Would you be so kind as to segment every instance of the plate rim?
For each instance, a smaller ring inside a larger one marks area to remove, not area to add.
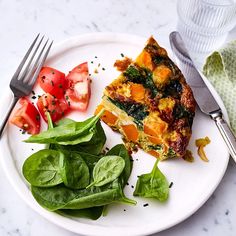
[[[60,215],[56,213],[50,212],[46,210],[36,203],[36,200],[32,201],[32,196],[30,191],[23,181],[21,179],[19,174],[15,168],[14,172],[9,173],[9,169],[7,163],[11,158],[10,153],[8,149],[8,136],[4,134],[0,143],[0,152],[2,156],[8,152],[7,155],[9,160],[5,158],[0,158],[0,162],[7,177],[10,183],[18,194],[24,201],[28,205],[35,211],[40,215],[58,226],[68,230],[72,232],[81,234],[86,235],[106,235],[112,232],[115,235],[120,235],[121,232],[123,236],[124,235],[136,235],[151,234],[159,232],[170,228],[178,224],[188,218],[198,210],[209,198],[215,190],[221,181],[225,173],[226,169],[228,165],[229,155],[227,160],[225,161],[225,165],[222,169],[222,172],[218,182],[215,182],[208,196],[201,201],[194,209],[183,216],[172,222],[156,230],[152,228],[150,229],[149,227],[138,228],[138,233],[135,229],[124,234],[124,231],[120,231],[120,227],[109,227],[94,225],[94,224],[89,226],[89,228],[87,224],[80,222],[76,222],[69,218]],[[140,45],[146,41],[147,38],[132,34],[119,33],[105,32],[99,32],[97,33],[92,33],[74,36],[66,39],[62,41],[55,44],[49,59],[53,57],[60,50],[62,51],[70,45],[69,48],[73,46],[93,43],[97,41],[110,42],[118,42],[116,41],[130,42],[134,44]],[[205,79],[204,79],[209,87],[220,106],[227,121],[229,121],[227,112],[225,107],[220,97],[215,90],[211,84]],[[10,98],[10,91],[7,91],[1,98],[0,103]],[[167,52],[171,54],[170,50]],[[126,228],[130,230],[132,228]],[[135,43],[132,42],[135,40]]]

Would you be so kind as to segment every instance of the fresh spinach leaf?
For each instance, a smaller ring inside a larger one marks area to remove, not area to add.
[[[31,190],[33,195],[37,202],[43,207],[51,211],[55,211],[59,209],[70,209],[74,210],[85,209],[93,207],[102,206],[115,202],[120,202],[135,205],[136,201],[126,198],[124,194],[120,183],[118,179],[101,187],[96,187],[94,186],[90,188],[86,189],[76,190],[70,189],[61,184],[54,187],[44,188],[31,186]]]
[[[63,145],[76,145],[80,143],[89,142],[92,138],[93,137],[95,128],[94,127],[90,129],[87,134],[85,133],[79,136],[74,139],[75,138],[71,139],[67,139],[64,141],[59,141],[58,144]]]
[[[92,171],[95,165],[99,160],[102,157],[99,157],[99,156],[84,152],[78,152],[78,153],[83,159],[86,163],[91,173],[92,173]]]
[[[133,194],[135,196],[139,196],[147,198],[154,198],[162,202],[167,200],[168,199],[169,191],[169,184],[167,180],[157,166],[158,162],[158,160],[156,160],[156,161],[153,168],[151,173],[141,175],[138,179],[136,185],[135,190]]]
[[[61,126],[69,124],[71,124],[77,122],[72,119],[68,118],[64,118],[60,120],[56,123],[56,126]]]
[[[100,154],[106,141],[106,136],[102,127],[101,124],[100,120],[99,120],[96,125],[96,127],[93,133],[93,136],[89,142],[82,143],[78,144],[77,149],[78,147],[78,151],[86,152],[92,154],[96,155]]]
[[[115,155],[119,156],[123,158],[125,162],[125,166],[123,171],[121,175],[120,175],[122,187],[124,187],[126,184],[130,176],[132,170],[132,166],[133,162],[132,163],[131,157],[128,152],[124,145],[122,144],[118,144],[109,150],[106,155]]]
[[[119,193],[116,188],[112,189],[109,189],[95,193],[90,193],[84,196],[77,197],[71,201],[66,204],[66,205],[61,208],[63,209],[82,209],[94,207],[99,206],[103,206],[109,204],[119,199],[120,199],[120,197]]]
[[[28,139],[24,141],[26,142],[31,143],[54,143],[64,145],[73,145],[81,143],[90,141],[92,138],[94,134],[94,130],[96,130],[96,124],[98,121],[103,112],[103,109],[102,111],[97,114],[97,115],[90,118],[82,122],[76,122],[64,124],[40,133],[41,134],[33,135]]]
[[[97,155],[101,152],[106,141],[106,136],[102,127],[101,124],[100,120],[98,120],[96,124],[96,127],[93,132],[93,135],[90,141],[88,142],[82,143],[75,145],[64,145],[64,149],[77,151],[86,152],[92,154]],[[57,126],[65,125],[66,124],[70,124],[76,122],[73,120],[68,118],[64,118],[57,123]]]
[[[93,170],[94,166],[96,163],[101,157],[100,155],[95,155],[88,152],[84,152],[79,146],[80,145],[69,146],[71,145],[65,145],[51,144],[50,147],[50,149],[59,150],[63,152],[64,151],[69,152],[74,151],[72,152],[76,152],[81,156],[88,166],[90,170]]]
[[[54,211],[60,209],[75,198],[77,194],[75,190],[69,189],[62,184],[57,186],[45,188],[33,186],[31,186],[31,191],[34,197],[39,204],[43,207],[51,211]]]
[[[90,180],[90,176],[89,169],[86,163],[82,158],[77,152],[65,152],[65,157],[60,159],[60,173],[63,181],[66,186],[73,189],[80,189],[84,188],[88,185]]]
[[[86,218],[94,220],[96,220],[102,215],[104,206],[100,206],[98,207],[94,207],[83,209],[75,210],[67,209],[63,209],[56,211],[60,214],[73,217]]]
[[[78,190],[76,198],[71,201],[61,208],[66,209],[81,209],[93,207],[98,206],[102,206],[113,203],[114,202],[120,202],[135,205],[136,201],[129,199],[125,197],[119,181],[117,178],[116,180],[101,187],[91,186],[93,187],[81,190]]]
[[[119,202],[136,205],[136,201],[128,198],[124,195],[123,188],[129,177],[132,167],[130,157],[124,145],[117,145],[109,151],[110,154],[102,158],[101,153],[106,137],[98,117],[93,117],[83,122],[76,122],[70,119],[62,119],[54,129],[53,124],[48,116],[49,121],[48,130],[42,136],[32,137],[31,141],[35,139],[39,143],[46,143],[50,144],[49,149],[46,150],[47,153],[58,153],[62,155],[58,157],[58,161],[52,164],[53,168],[48,168],[52,171],[55,171],[55,175],[53,178],[51,171],[49,177],[47,171],[44,173],[45,169],[38,170],[43,173],[34,174],[39,178],[41,174],[45,181],[38,186],[31,186],[32,193],[37,202],[43,207],[51,211],[57,211],[61,214],[66,214],[71,216],[84,217],[92,219],[96,219],[100,217],[105,206],[113,202]],[[89,188],[85,188],[89,183],[91,178],[95,186]],[[112,157],[112,162],[104,161]],[[92,137],[85,136],[92,134]],[[49,178],[50,182],[47,182],[47,178]],[[69,127],[69,131],[65,129]],[[96,174],[91,177],[94,172]]]
[[[114,180],[119,177],[123,170],[125,166],[125,162],[123,158],[119,156],[104,156],[97,162],[93,170],[93,182],[88,186],[86,187],[88,188],[92,186],[98,186],[96,187],[102,186],[113,181]]]
[[[59,161],[60,159],[64,159],[64,155],[62,152],[53,150],[45,149],[37,152],[28,157],[24,163],[22,169],[23,174],[25,178],[30,184],[34,186],[45,187],[54,186],[59,184],[62,183],[62,179],[60,174],[59,165]]]

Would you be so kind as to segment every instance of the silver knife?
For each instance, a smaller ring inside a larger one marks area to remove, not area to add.
[[[229,151],[235,162],[236,162],[236,138],[233,133],[229,126],[224,119],[222,113],[221,109],[213,96],[204,81],[201,75],[195,66],[189,54],[179,33],[177,32],[172,32],[169,36],[170,43],[172,50],[175,54],[181,63],[180,67],[185,77],[193,92],[196,101],[201,111],[212,118],[215,122],[227,146]]]

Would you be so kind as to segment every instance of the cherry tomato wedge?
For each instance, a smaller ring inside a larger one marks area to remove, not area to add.
[[[38,77],[38,81],[41,88],[47,93],[49,93],[54,96],[58,98],[60,98],[64,96],[64,93],[67,88],[68,84],[68,82],[65,77],[65,74],[53,68],[49,67],[43,67],[40,72]]]
[[[68,104],[64,99],[64,98],[59,99],[55,97],[48,93],[43,95],[38,99],[37,104],[39,111],[44,120],[47,121],[47,118],[45,113],[47,110],[50,114],[53,122],[57,121],[63,117],[64,115],[68,110]]]
[[[90,80],[87,80],[83,82],[77,82],[74,86],[74,88],[70,88],[66,90],[65,98],[68,103],[68,104],[72,110],[85,111],[87,108],[89,103],[90,93]]]
[[[88,68],[88,64],[89,63],[85,62],[81,64],[72,69],[66,77],[66,78],[69,82],[70,86],[78,82],[82,82],[88,78],[89,74]]]
[[[40,116],[38,111],[34,105],[26,98],[21,98],[19,101],[21,107],[16,110],[11,117],[10,120],[11,123],[24,130],[28,133],[31,134],[38,134],[40,131]]]
[[[88,106],[91,93],[91,81],[89,77],[88,67],[88,63],[84,62],[76,67],[68,74],[66,78],[68,79],[69,83],[69,87],[66,91],[65,94],[65,98],[68,104],[72,110],[84,111],[86,110]]]

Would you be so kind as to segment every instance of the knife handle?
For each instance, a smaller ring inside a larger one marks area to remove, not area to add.
[[[231,155],[235,162],[236,162],[236,138],[234,134],[229,126],[223,118],[221,113],[216,113],[218,114],[211,114],[212,119],[214,120],[226,144]]]

